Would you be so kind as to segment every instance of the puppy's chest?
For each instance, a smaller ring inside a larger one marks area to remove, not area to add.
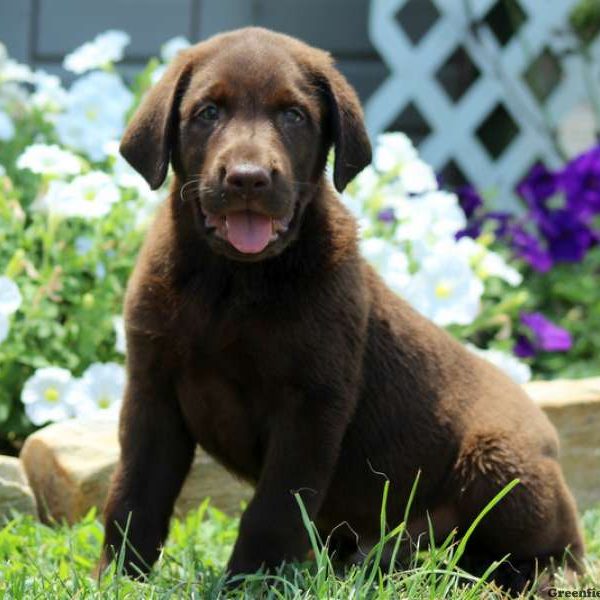
[[[285,401],[283,390],[287,368],[285,357],[277,354],[269,340],[257,341],[250,332],[227,331],[221,328],[209,339],[203,338],[187,347],[177,383],[178,398],[188,427],[198,443],[207,451],[240,476],[255,482],[259,477],[274,413],[280,408],[280,403]]]

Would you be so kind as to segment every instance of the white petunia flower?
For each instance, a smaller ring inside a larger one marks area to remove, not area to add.
[[[416,243],[415,249],[421,253],[426,253],[428,248],[440,240],[454,239],[455,234],[466,226],[466,218],[458,203],[456,195],[442,191],[436,191],[417,197],[409,198],[399,204],[396,208],[396,217],[399,221],[395,234],[395,239],[399,242],[411,241]]]
[[[433,254],[425,257],[418,272],[412,276],[404,295],[414,308],[441,326],[456,324],[466,325],[472,323],[479,313],[482,295],[484,291],[483,283],[476,276],[465,257],[450,250]]]
[[[410,280],[409,264],[405,255],[396,247],[391,243],[383,239],[375,237],[361,240],[360,245],[361,253],[366,259],[378,272],[382,277],[388,286],[398,294],[403,294]]]
[[[0,85],[4,84],[7,82],[17,82],[30,83],[33,77],[31,69],[27,65],[21,64],[12,59],[10,59],[5,46],[0,41]]]
[[[10,82],[29,83],[33,82],[33,74],[29,66],[19,63],[16,61],[9,59],[3,66],[2,70],[0,73],[0,83]]]
[[[186,49],[191,46],[189,40],[183,36],[178,36],[172,38],[166,42],[161,46],[161,57],[164,62],[169,62],[181,51]]]
[[[136,172],[122,156],[119,152],[119,144],[115,139],[105,144],[105,152],[112,160],[112,176],[119,186],[126,188],[134,189],[137,192],[138,198],[132,200],[129,204],[135,213],[135,220],[134,225],[135,229],[145,229],[151,219],[155,214],[158,207],[169,193],[164,189],[157,191],[151,189],[145,179]]]
[[[85,218],[94,218],[104,216],[110,212],[112,205],[120,199],[120,191],[109,176],[100,171],[94,171],[84,175],[80,176],[74,179],[70,185],[72,192],[77,199],[76,205],[72,207],[71,216],[79,216]]]
[[[63,87],[59,77],[54,75],[49,74],[42,70],[37,70],[34,74],[35,91],[30,98],[32,105],[47,111],[55,112],[61,110],[66,106],[68,95],[66,91]],[[43,116],[48,116],[46,112]]]
[[[93,363],[84,373],[81,379],[77,381],[70,388],[67,397],[67,402],[72,408],[77,417],[86,417],[95,415],[101,412],[108,414],[117,414],[121,404],[125,388],[125,368],[117,363]]]
[[[115,30],[109,30],[96,36],[93,41],[85,43],[64,58],[63,67],[67,70],[77,74],[81,74],[87,71],[107,66],[108,64],[120,61],[123,57],[124,53],[124,49],[130,42],[130,37],[126,32]]]
[[[434,171],[428,164],[419,159],[415,159],[406,163],[401,166],[399,175],[401,184],[407,194],[421,194],[437,190],[438,185]]]
[[[6,339],[10,330],[10,325],[9,316],[18,310],[22,304],[22,296],[18,287],[8,276],[0,276],[0,344]]]
[[[9,114],[2,110],[0,110],[0,141],[10,141],[14,137],[15,133],[15,127],[13,121],[9,115]]]
[[[420,195],[437,190],[438,184],[433,169],[423,161],[419,159],[416,151],[409,138],[402,133],[390,133],[379,136],[373,163],[375,168],[367,167],[355,180],[351,185],[351,195],[360,198],[364,203],[376,198],[382,208],[397,208],[408,200],[407,195]],[[382,186],[382,174],[384,178]]]
[[[13,116],[24,115],[29,112],[29,95],[25,87],[19,83],[12,82],[2,83],[0,80],[0,107]]]
[[[371,237],[360,241],[360,249],[362,256],[377,269],[378,269],[387,262],[396,249],[390,242],[384,239],[376,237]]]
[[[25,407],[25,412],[31,422],[35,425],[42,425],[47,422],[61,421],[71,417],[72,413],[71,407],[66,402],[66,398],[69,388],[72,383],[72,374],[66,369],[55,367],[39,368],[26,382],[21,393],[21,399]]]
[[[342,202],[351,212],[355,219],[359,220],[363,218],[363,207],[362,202],[357,196],[344,191],[341,195]]]
[[[413,161],[417,159],[417,152],[409,138],[403,133],[396,132],[394,133],[386,133],[378,136],[377,144],[374,155],[373,163],[377,171],[383,173],[387,173],[396,169],[403,165]]]
[[[22,297],[18,287],[8,276],[0,276],[0,314],[9,315],[17,311],[20,307],[22,303]]]
[[[168,190],[164,189],[159,191],[153,191],[145,183],[145,189],[138,189],[138,194],[140,199],[137,205],[134,224],[133,222],[135,230],[145,230],[154,217],[159,206],[165,199],[168,195]]]
[[[126,339],[124,323],[124,318],[121,316],[114,316],[112,320],[115,333],[116,336],[115,349],[118,353],[122,354],[126,354]]]
[[[372,168],[368,166],[353,180],[348,188],[342,193],[341,197],[344,204],[350,211],[358,222],[359,233],[363,234],[370,228],[370,221],[365,213],[365,202],[369,200],[375,192],[379,178]]]
[[[465,236],[456,241],[455,245],[456,251],[463,255],[472,263],[480,261],[483,257],[487,250],[484,246],[478,243],[472,238]]]
[[[32,211],[59,216],[68,216],[71,205],[74,203],[75,199],[71,193],[71,187],[69,183],[58,180],[51,180],[45,194],[34,201],[31,206]]]
[[[457,241],[455,247],[457,252],[461,253],[467,257],[478,276],[484,280],[489,277],[496,277],[502,279],[514,287],[520,285],[523,279],[522,275],[515,269],[507,264],[502,256],[488,249],[483,245],[468,237],[464,237]]]
[[[35,173],[45,175],[74,175],[81,172],[81,161],[77,156],[70,152],[63,149],[56,145],[38,144],[34,144],[27,147],[19,157],[16,164],[19,169],[28,169]]]
[[[125,116],[133,100],[133,95],[117,74],[102,72],[93,72],[77,80],[68,92],[67,110],[56,118],[56,131],[62,143],[85,153],[94,161],[104,160],[107,155],[105,148],[108,142],[120,138],[125,126]]]
[[[383,209],[393,209],[395,217],[408,214],[410,207],[408,203],[409,201],[402,186],[396,181],[395,181],[379,188],[370,198],[376,198],[377,204],[379,206]]]
[[[380,182],[380,177],[373,167],[369,165],[359,173],[351,183],[350,186],[354,196],[363,202],[370,199],[376,191]]]
[[[111,159],[112,165],[112,170],[113,178],[119,186],[123,187],[136,189],[141,195],[151,190],[148,184],[142,176],[134,169],[129,164],[119,152],[119,142],[116,140],[111,140],[104,145],[104,150],[107,156]]]
[[[493,277],[497,277],[505,281],[510,285],[514,287],[518,286],[522,283],[523,279],[522,275],[514,268],[507,264],[502,256],[492,251],[487,251],[481,261],[477,266],[477,272],[482,278]]]
[[[470,351],[493,364],[514,380],[517,384],[522,384],[531,380],[532,373],[529,366],[510,354],[494,349],[481,349],[471,344],[465,344]]]
[[[399,295],[402,295],[410,281],[411,277],[409,270],[409,264],[405,255],[397,249],[391,256],[389,260],[379,272],[389,287]]]
[[[112,207],[120,198],[120,191],[109,176],[100,171],[94,171],[77,177],[70,183],[59,181],[51,181],[46,194],[35,205],[34,209],[65,218],[77,218],[92,219],[102,217],[109,213]]]

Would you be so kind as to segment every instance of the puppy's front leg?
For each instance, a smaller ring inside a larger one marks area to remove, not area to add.
[[[120,435],[121,455],[119,464],[112,480],[104,513],[106,530],[100,571],[121,551],[123,544],[123,533],[127,528],[127,543],[124,554],[124,570],[133,577],[147,572],[158,557],[159,550],[166,537],[173,506],[193,459],[195,445],[184,424],[170,379],[159,353],[149,344],[139,345],[129,344],[128,361],[128,383],[120,419]]]
[[[231,575],[256,572],[261,566],[272,568],[284,561],[303,559],[309,548],[308,534],[303,524],[299,507],[294,494],[299,493],[311,520],[316,516],[322,504],[334,471],[347,421],[343,409],[330,402],[326,397],[297,402],[293,410],[283,409],[272,421],[266,457],[254,497],[242,517],[239,535],[228,565],[228,570]]]

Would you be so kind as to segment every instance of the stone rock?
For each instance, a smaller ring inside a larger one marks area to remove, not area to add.
[[[37,511],[35,499],[33,492],[29,486],[28,482],[20,462],[17,458],[6,456],[0,456],[0,525],[12,517],[14,511],[24,514],[37,516]]]
[[[111,478],[119,456],[117,425],[114,419],[98,418],[92,420],[74,419],[48,426],[32,434],[26,441],[21,452],[21,460],[39,506],[41,519],[46,522],[53,520],[73,523],[85,515],[93,506],[101,513]],[[190,474],[183,487],[175,508],[175,515],[182,516],[195,508],[207,497],[211,497],[211,506],[232,514],[240,511],[240,504],[251,497],[251,487],[237,480],[203,451],[198,450]]]
[[[588,379],[574,380],[539,381],[525,384],[524,389],[543,409],[557,429],[560,437],[560,459],[567,481],[577,500],[580,511],[600,504],[600,377]]]
[[[205,498],[210,497],[210,505],[232,515],[241,513],[242,503],[247,503],[253,495],[252,487],[234,476],[202,450],[198,447],[192,468],[175,505],[175,515],[182,517],[188,512],[198,507]]]

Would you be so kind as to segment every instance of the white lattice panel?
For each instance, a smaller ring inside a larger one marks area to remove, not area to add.
[[[406,106],[412,103],[427,124],[430,132],[420,146],[421,154],[439,172],[453,162],[471,183],[484,190],[496,189],[499,204],[510,203],[515,185],[536,160],[542,160],[549,166],[556,166],[561,160],[544,124],[546,119],[555,124],[573,107],[587,97],[584,82],[582,59],[576,54],[562,60],[562,75],[543,102],[538,100],[524,77],[525,70],[547,49],[556,56],[565,40],[556,35],[556,30],[564,29],[569,13],[578,0],[516,0],[523,19],[519,28],[503,45],[486,18],[500,0],[371,0],[369,31],[372,42],[392,73],[371,97],[364,109],[370,133],[375,135],[389,127]],[[458,48],[462,48],[479,74],[455,102],[436,77],[448,59]],[[516,132],[511,141],[494,157],[477,133],[487,119],[499,107],[503,107],[499,125],[495,125],[495,131],[505,122],[507,128],[514,127]],[[413,15],[434,14],[428,26],[421,24],[419,35],[412,34],[398,16],[409,8]],[[600,59],[600,38],[596,38],[590,49],[593,57]]]

